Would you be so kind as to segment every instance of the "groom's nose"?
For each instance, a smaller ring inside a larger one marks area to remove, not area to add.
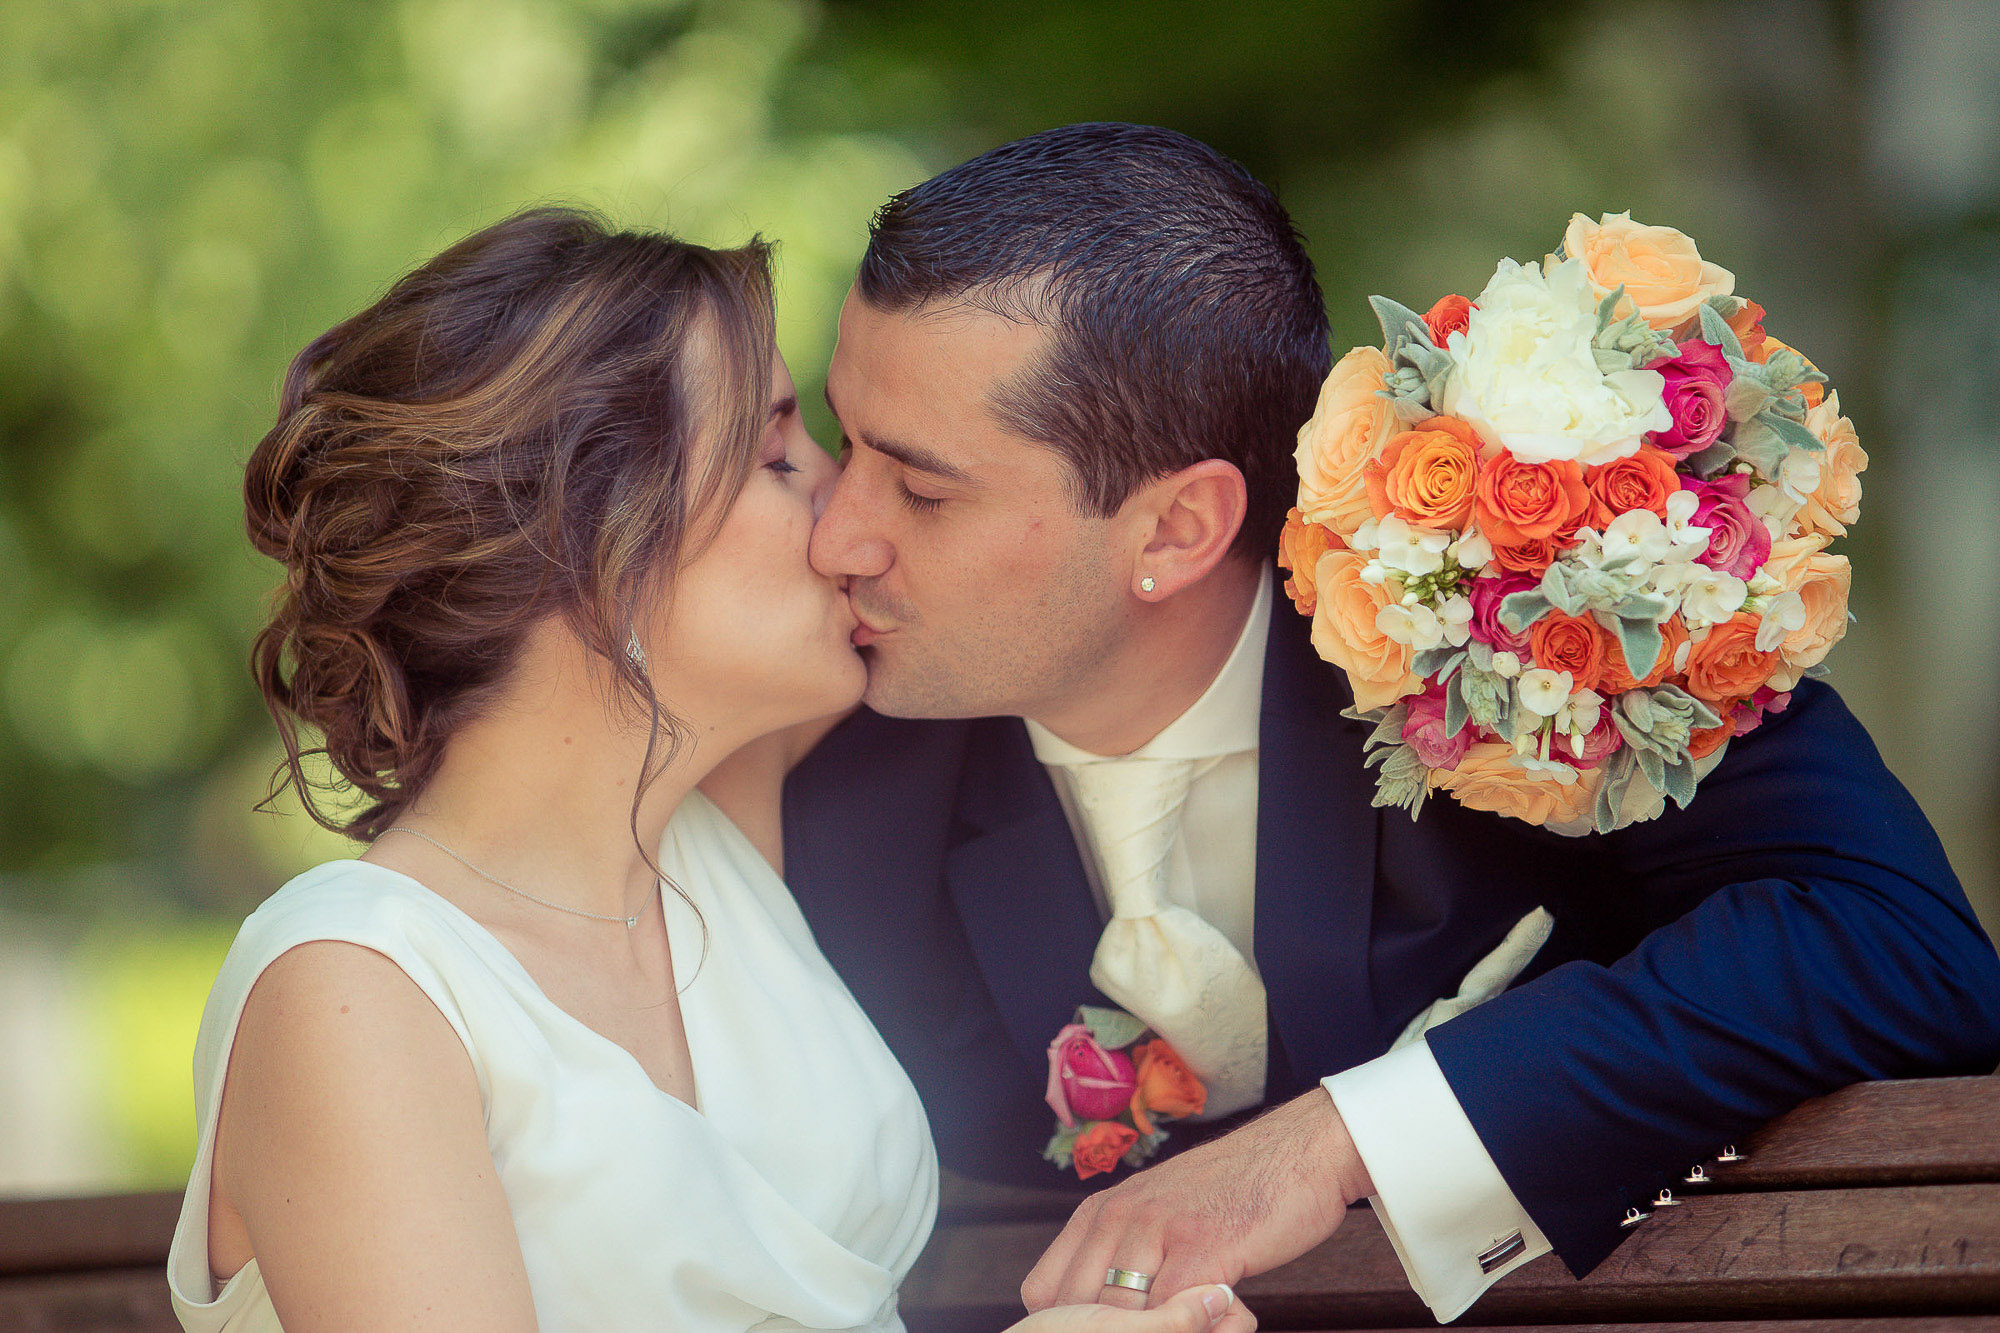
[[[851,466],[844,469],[819,496],[819,511],[809,545],[809,562],[816,571],[830,577],[875,577],[886,572],[894,560],[894,550],[875,517],[880,511],[870,502],[860,470]]]

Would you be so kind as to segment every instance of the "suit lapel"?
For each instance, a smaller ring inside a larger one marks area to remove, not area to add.
[[[1087,978],[1102,926],[1074,838],[1047,772],[1035,758],[1024,727],[1017,718],[978,722],[960,792],[958,817],[972,835],[952,848],[946,859],[946,881],[1001,1018],[1022,1055],[1039,1065],[1049,1044],[1079,1004],[1109,1005]]]
[[[1366,726],[1339,716],[1352,701],[1341,674],[1311,649],[1309,622],[1294,613],[1282,597],[1274,608],[1266,656],[1261,717],[1256,883],[1255,952],[1279,1036],[1292,1069],[1307,1083],[1381,1054],[1380,1024],[1370,984],[1369,952],[1379,815],[1372,806],[1373,774],[1362,763]]]

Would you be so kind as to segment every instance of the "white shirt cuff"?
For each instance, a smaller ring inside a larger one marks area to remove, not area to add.
[[[1420,1040],[1323,1081],[1377,1189],[1371,1203],[1414,1289],[1441,1323],[1457,1318],[1497,1279],[1552,1248],[1512,1193],[1457,1100],[1426,1042]],[[1505,1242],[1518,1232],[1520,1245],[1508,1248]]]

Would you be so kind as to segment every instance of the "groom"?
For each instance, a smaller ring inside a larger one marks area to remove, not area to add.
[[[920,1088],[946,1165],[991,1178],[1053,1183],[1045,1049],[1079,1003],[1121,1003],[1181,1045],[1207,1040],[1228,1058],[1210,1109],[1275,1108],[1089,1198],[1023,1289],[1030,1304],[1149,1299],[1103,1281],[1113,1267],[1153,1276],[1152,1303],[1190,1284],[1269,1269],[1325,1239],[1355,1200],[1371,1196],[1417,1290],[1442,1320],[1454,1317],[1497,1277],[1552,1247],[1580,1275],[1620,1243],[1628,1210],[1798,1101],[1862,1079],[1990,1070],[2000,1057],[2000,968],[1924,818],[1830,688],[1802,683],[1789,709],[1732,746],[1691,807],[1608,836],[1570,839],[1438,799],[1417,819],[1376,809],[1347,690],[1275,583],[1271,555],[1295,484],[1290,454],[1329,366],[1323,300],[1295,230],[1268,190],[1214,150],[1164,129],[1080,124],[1006,145],[897,196],[882,210],[842,319],[827,392],[846,439],[847,466],[813,535],[814,565],[846,580],[870,673],[865,707],[828,736],[787,781],[784,834],[791,880],[818,938]],[[1397,1037],[1496,950],[1524,958],[1545,931],[1554,928],[1511,987],[1391,1052]]]

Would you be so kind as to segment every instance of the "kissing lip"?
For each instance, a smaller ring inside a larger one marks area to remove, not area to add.
[[[852,645],[857,648],[864,647],[892,631],[888,629],[878,629],[872,626],[865,620],[857,616],[857,624],[850,637]]]

